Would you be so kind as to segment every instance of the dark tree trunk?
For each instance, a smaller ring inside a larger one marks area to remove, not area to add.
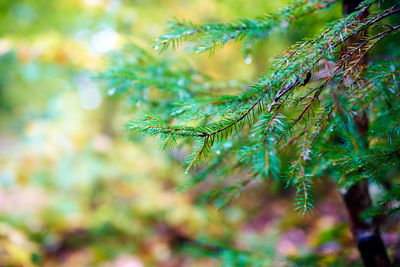
[[[390,262],[386,253],[386,250],[381,238],[379,228],[376,222],[369,222],[362,220],[360,216],[361,212],[371,207],[371,201],[368,188],[368,181],[362,181],[350,187],[343,196],[350,217],[352,232],[364,265],[368,267],[385,266],[390,266]]]
[[[390,262],[383,242],[382,241],[378,225],[376,221],[370,220],[366,221],[361,218],[361,213],[365,210],[371,207],[371,200],[368,187],[368,181],[365,180],[350,187],[343,195],[344,201],[346,205],[351,223],[351,229],[363,262],[365,266],[370,267],[383,266],[390,266]],[[364,111],[359,111],[359,115],[354,117],[354,121],[357,126],[360,137],[366,139],[368,128],[368,118],[366,112]],[[362,0],[343,0],[343,11],[345,15],[351,13],[355,10]],[[367,31],[359,35],[354,37],[348,41],[344,50],[345,52],[348,47],[360,42],[361,38],[367,34]],[[361,67],[367,63],[367,57],[365,56],[363,60],[360,61],[360,65],[356,69],[356,71],[361,71]],[[366,12],[360,19],[368,15]],[[367,145],[367,141],[363,142]]]

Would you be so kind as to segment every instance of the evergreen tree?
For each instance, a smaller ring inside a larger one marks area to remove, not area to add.
[[[109,70],[102,75],[109,81],[109,95],[127,94],[131,102],[145,104],[148,111],[143,116],[126,124],[128,130],[159,137],[162,149],[193,143],[192,153],[185,160],[187,171],[193,174],[184,188],[189,188],[203,181],[211,173],[227,177],[240,167],[251,172],[251,177],[221,190],[212,190],[209,195],[220,207],[241,194],[249,182],[258,179],[262,181],[271,177],[284,180],[287,186],[295,187],[298,192],[294,207],[304,215],[314,207],[313,184],[316,178],[327,177],[336,182],[348,209],[353,234],[365,266],[390,266],[389,260],[379,232],[377,215],[397,215],[399,207],[390,204],[400,200],[400,188],[396,181],[400,166],[400,110],[398,40],[395,35],[400,29],[399,20],[400,4],[389,1],[367,0],[343,0],[343,17],[331,22],[318,34],[296,43],[276,57],[269,71],[256,82],[245,87],[240,93],[232,95],[220,95],[229,84],[216,81],[178,61],[160,59],[137,47],[130,47],[115,57]],[[255,19],[244,19],[228,23],[195,24],[181,21],[173,22],[166,33],[157,39],[153,49],[161,51],[187,43],[194,53],[211,53],[234,41],[242,41],[246,61],[250,61],[251,50],[256,43],[266,39],[273,31],[284,31],[299,19],[309,15],[318,18],[318,12],[338,3],[332,0],[297,0],[278,12],[262,16]],[[368,189],[369,182],[381,185],[386,189],[376,204],[372,205]],[[148,96],[148,87],[161,91],[161,97],[154,99]],[[366,58],[373,48],[378,56]],[[280,164],[285,160],[291,164]]]

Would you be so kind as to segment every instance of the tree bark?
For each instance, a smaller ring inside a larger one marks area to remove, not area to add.
[[[361,218],[361,213],[365,210],[371,207],[371,200],[368,185],[368,181],[364,180],[352,186],[342,195],[348,212],[351,223],[351,230],[361,256],[364,265],[368,267],[385,266],[390,266],[390,262],[386,252],[386,249],[381,237],[377,221],[371,220],[366,221]],[[359,136],[365,140],[366,147],[368,144],[366,140],[368,128],[368,117],[364,109],[358,112],[359,114],[354,117],[354,122],[358,128]],[[343,11],[344,15],[352,13],[363,0],[343,0]],[[344,54],[349,47],[354,46],[354,44],[359,43],[363,36],[367,35],[366,31],[348,40],[344,49]],[[365,56],[356,67],[354,71],[362,71],[362,66],[367,63],[367,57]],[[365,13],[360,19],[361,20],[369,14]]]

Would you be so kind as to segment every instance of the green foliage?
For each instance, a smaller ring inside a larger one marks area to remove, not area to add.
[[[223,84],[196,72],[201,78],[197,83],[193,78],[194,70],[167,68],[173,63],[154,63],[158,68],[152,66],[144,52],[134,53],[142,58],[132,62],[119,57],[119,62],[104,74],[112,86],[117,86],[118,92],[135,89],[129,97],[139,97],[143,88],[154,87],[163,91],[154,99],[146,99],[160,111],[158,116],[150,112],[127,124],[127,129],[146,134],[160,137],[162,149],[194,141],[193,151],[186,159],[187,170],[199,170],[192,181],[188,182],[189,188],[200,181],[204,181],[209,173],[227,176],[236,169],[243,168],[250,171],[252,178],[233,182],[221,190],[213,190],[209,195],[221,206],[241,193],[252,179],[274,177],[283,179],[297,190],[296,207],[303,215],[314,207],[314,194],[312,188],[316,178],[328,175],[337,182],[340,187],[346,188],[363,179],[372,179],[379,183],[385,180],[390,173],[398,171],[400,165],[399,148],[400,115],[399,108],[399,59],[381,61],[373,59],[365,69],[358,69],[359,64],[367,53],[386,37],[399,31],[399,25],[385,25],[385,19],[400,12],[398,5],[380,10],[377,1],[367,0],[362,3],[357,11],[329,23],[319,34],[296,43],[275,58],[270,70],[256,82],[241,88],[241,92],[234,95],[221,95]],[[264,39],[274,30],[286,29],[292,21],[332,5],[332,1],[297,1],[275,14],[266,15],[254,20],[246,19],[226,24],[218,23],[199,25],[182,22],[173,23],[166,34],[159,37],[154,47],[163,51],[171,46],[176,47],[183,42],[191,42],[195,52],[213,51],[231,41],[244,40],[245,52],[256,42]],[[370,123],[368,138],[361,137],[354,120],[368,112]],[[373,34],[344,50],[345,42],[369,29]],[[206,159],[210,161],[208,167],[199,164]],[[210,84],[214,84],[219,89],[209,90]],[[185,86],[180,86],[180,79],[185,79]]]
[[[304,16],[312,14],[314,12],[332,5],[334,1],[330,0],[321,1],[311,0],[305,1],[301,0],[297,0],[287,7],[274,14],[269,14],[253,19],[242,19],[238,21],[226,24],[222,23],[217,23],[198,25],[188,22],[182,22],[178,21],[171,24],[167,33],[157,38],[154,47],[157,51],[161,46],[161,52],[167,49],[171,46],[176,49],[182,42],[192,41],[191,48],[197,53],[208,52],[211,54],[217,49],[221,48],[229,42],[234,41],[243,40],[244,44],[244,49],[245,55],[249,53],[252,47],[259,41],[265,39],[274,31],[282,31],[286,30],[290,23]]]

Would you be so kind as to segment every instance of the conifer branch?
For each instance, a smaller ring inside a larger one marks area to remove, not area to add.
[[[141,86],[149,85],[161,89],[161,100],[166,93],[165,102],[154,101],[167,111],[158,116],[149,113],[139,120],[128,123],[126,128],[160,138],[162,148],[175,146],[179,140],[194,141],[194,149],[186,159],[187,171],[192,170],[209,155],[211,150],[230,142],[235,149],[227,150],[223,160],[234,161],[230,154],[236,154],[237,161],[232,166],[249,168],[253,177],[279,177],[281,171],[279,155],[284,147],[297,147],[298,151],[290,169],[287,173],[288,184],[297,188],[297,208],[304,213],[309,211],[313,204],[312,179],[314,175],[330,172],[333,166],[343,174],[347,184],[359,180],[361,176],[380,177],[382,172],[372,168],[380,166],[383,171],[392,168],[387,164],[379,165],[386,156],[374,157],[371,149],[354,152],[354,123],[346,121],[354,109],[358,110],[360,106],[373,110],[377,115],[375,128],[383,149],[400,146],[396,138],[400,129],[396,112],[400,113],[398,105],[398,64],[394,61],[373,63],[361,72],[353,71],[364,55],[390,34],[399,31],[399,26],[384,25],[382,31],[370,37],[362,39],[344,52],[340,47],[370,27],[376,27],[381,20],[400,12],[399,4],[384,10],[378,10],[367,16],[367,10],[377,1],[367,0],[362,3],[358,10],[330,24],[318,35],[295,44],[276,58],[269,72],[256,82],[248,86],[245,91],[236,95],[219,96],[214,92],[210,94],[203,83],[212,80],[204,76],[200,82],[190,78],[195,71],[189,69],[178,73],[168,70],[168,62],[164,70],[167,74],[154,77],[156,81],[151,81],[151,76],[140,75],[155,67],[133,63],[135,73],[125,72],[114,78],[119,82],[129,79]],[[164,36],[157,45],[165,49],[170,45],[174,46],[183,41],[194,41],[196,45],[207,43],[208,38],[213,41],[208,45],[210,51],[217,47],[219,30],[228,34],[241,27],[239,22],[230,24],[209,24],[201,25],[183,24],[175,26],[176,35]],[[223,156],[212,154],[214,162],[199,173],[195,181],[203,181],[207,172],[219,168],[225,174],[233,170],[223,170],[218,164]],[[225,42],[256,35],[261,28],[243,28],[243,33]],[[321,63],[337,61],[322,77],[318,76]],[[239,194],[243,188],[242,184],[221,193],[230,197]],[[342,150],[329,144],[340,130]],[[316,1],[303,1],[299,12],[288,11],[287,17],[296,17],[306,6]],[[347,91],[335,92],[334,88],[346,83]],[[390,162],[397,164],[396,154],[391,154]],[[181,76],[185,77],[185,86],[178,85]],[[340,112],[342,117],[335,115],[335,110]],[[273,17],[265,16],[271,22]],[[358,85],[362,77],[362,86]],[[131,64],[123,67],[130,68]]]
[[[282,31],[286,29],[290,23],[319,10],[331,6],[336,0],[297,0],[292,2],[289,6],[281,10],[277,13],[268,14],[253,20],[247,19],[242,19],[236,22],[229,23],[225,24],[221,23],[198,25],[186,22],[175,22],[171,24],[167,33],[157,38],[154,48],[159,49],[161,46],[161,51],[165,50],[170,46],[175,48],[184,41],[194,41],[195,45],[194,52],[198,53],[207,52],[213,53],[217,49],[222,47],[229,42],[244,39],[244,50],[246,54],[256,41],[267,38],[274,29]]]

